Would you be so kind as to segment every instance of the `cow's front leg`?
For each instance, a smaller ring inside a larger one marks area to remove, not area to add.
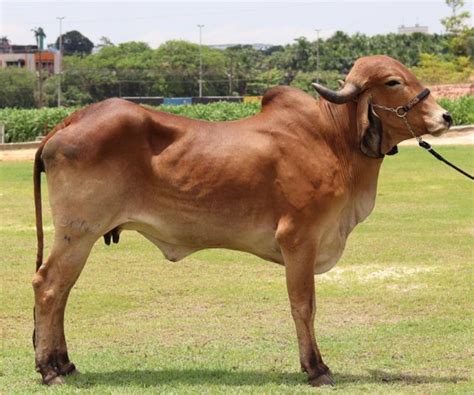
[[[315,251],[314,243],[310,242],[296,243],[291,242],[289,243],[280,243],[282,249],[286,271],[286,276],[289,299],[291,306],[291,311],[295,324],[299,347],[301,367],[308,375],[309,383],[314,386],[319,386],[327,384],[334,384],[329,368],[324,364],[320,353],[316,343],[314,332],[314,318],[316,309],[315,300],[314,273]]]

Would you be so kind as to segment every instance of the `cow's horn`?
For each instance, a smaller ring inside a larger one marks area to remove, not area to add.
[[[360,93],[361,89],[356,85],[350,82],[346,82],[343,88],[338,91],[334,91],[319,84],[313,83],[312,85],[320,95],[329,101],[338,104],[342,104],[347,102],[353,99]]]

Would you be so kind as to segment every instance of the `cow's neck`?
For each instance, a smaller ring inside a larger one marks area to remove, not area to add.
[[[360,140],[357,132],[356,111],[356,103],[349,103],[345,105],[338,105],[330,103],[326,101],[320,101],[320,108],[326,118],[332,120],[320,130],[322,136],[335,155],[339,158],[351,198],[349,199],[351,207],[347,207],[350,214],[349,224],[351,228],[366,218],[373,209],[375,202],[379,172],[382,163],[382,159],[369,158],[362,153],[360,149]]]
[[[342,161],[346,162],[352,161],[352,157],[355,152],[359,151],[359,139],[357,135],[356,116],[356,105],[353,103],[342,105],[337,105],[324,100],[319,101],[320,120],[317,124],[317,132],[319,136],[323,138],[329,147]],[[351,164],[347,163],[348,167]]]

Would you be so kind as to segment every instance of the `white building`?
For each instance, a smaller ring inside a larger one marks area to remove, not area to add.
[[[429,34],[428,27],[426,26],[420,26],[418,23],[414,25],[416,26],[407,26],[403,25],[399,26],[398,30],[398,34],[405,34],[420,33]]]

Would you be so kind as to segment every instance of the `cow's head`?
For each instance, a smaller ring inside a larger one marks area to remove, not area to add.
[[[401,141],[413,137],[407,127],[403,119],[399,117],[394,113],[380,108],[374,108],[374,104],[392,108],[406,105],[409,101],[418,95],[424,88],[414,75],[403,65],[394,59],[387,56],[377,55],[358,59],[349,73],[342,88],[338,91],[333,91],[318,84],[312,84],[318,93],[327,100],[337,104],[341,104],[353,101],[357,101],[357,127],[362,152],[368,156],[378,158],[389,152]],[[427,133],[437,136],[446,131],[452,125],[452,119],[449,113],[437,104],[434,98],[430,95],[415,106],[406,114],[406,118],[417,136]]]

